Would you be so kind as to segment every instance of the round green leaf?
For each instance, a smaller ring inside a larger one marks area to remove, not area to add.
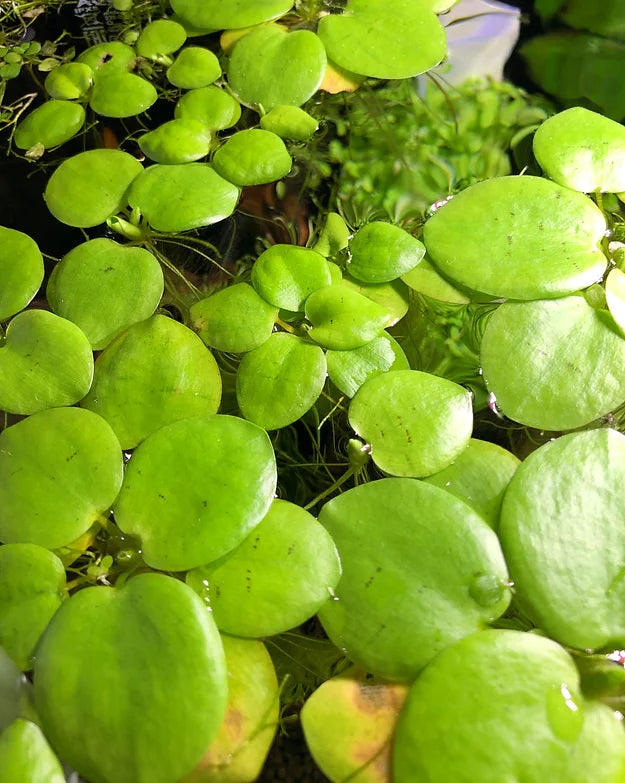
[[[91,95],[89,105],[96,113],[106,117],[117,118],[124,118],[137,115],[145,111],[156,102],[158,96],[155,87],[148,81],[137,75],[116,69],[110,69],[104,74],[96,78]]]
[[[35,702],[46,734],[63,759],[89,780],[122,783],[167,783],[179,779],[194,767],[215,735],[224,714],[227,692],[227,677],[224,654],[216,627],[204,603],[182,582],[161,574],[143,573],[118,588],[97,586],[77,592],[56,614],[38,649],[35,671]]]
[[[176,165],[154,165],[147,168],[132,184],[128,193],[128,200],[131,207],[140,209],[154,230],[166,232],[178,232],[210,225],[220,221],[231,215],[236,207],[239,196],[239,190],[236,186],[220,177],[209,165],[198,163],[189,163]]]
[[[276,465],[272,446],[267,434],[254,424],[232,416],[217,415],[185,419],[162,428],[150,436],[137,448],[127,466],[125,480],[114,510],[116,519],[122,531],[141,536],[143,559],[153,568],[176,571],[187,570],[213,561],[235,548],[264,517],[272,501],[276,486]]]
[[[262,23],[284,15],[293,5],[293,0],[229,0],[228,4],[220,0],[174,0],[171,4],[175,12],[197,26],[217,30],[232,28],[242,28]]]
[[[625,532],[623,528],[623,509],[625,505],[625,436],[613,430],[600,429],[569,434],[543,445],[529,456],[518,469],[504,497],[499,532],[518,596],[530,618],[551,636],[566,645],[583,649],[598,649],[625,644]]]
[[[308,296],[319,288],[330,285],[331,277],[327,262],[324,257],[312,250],[294,245],[277,244],[272,246],[260,255],[252,268],[251,281],[255,289],[263,299],[276,307],[292,311],[303,311]]]
[[[0,644],[22,671],[32,668],[35,648],[43,632],[65,597],[65,569],[58,557],[48,550],[34,544],[15,543],[0,546]]]
[[[14,317],[6,331],[6,340],[0,348],[0,409],[13,413],[26,415],[50,408],[74,404],[84,397],[91,385],[94,371],[92,351],[88,339],[76,325],[65,319],[44,310],[26,310]]]
[[[359,436],[371,444],[371,458],[382,471],[399,476],[424,477],[438,472],[452,463],[468,445],[471,435],[473,419],[470,393],[462,387],[446,379],[418,371],[404,370],[383,373],[366,381],[352,400],[349,409],[349,422]]]
[[[291,169],[292,161],[284,143],[276,134],[260,129],[249,129],[235,133],[214,153],[213,162],[215,169],[221,176],[239,186],[264,184],[283,178]]]
[[[222,639],[228,670],[228,699],[225,715],[216,737],[195,769],[182,779],[179,783],[237,783],[256,780],[259,776],[279,723],[280,702],[278,682],[271,658],[262,642],[256,640],[240,639],[223,635]]]
[[[606,230],[605,218],[596,205],[585,196],[544,179],[530,176],[507,176],[484,181],[471,186],[440,207],[426,223],[424,229],[424,242],[431,259],[442,274],[454,282],[494,296],[518,299],[531,299],[556,297],[582,289],[601,279],[608,262],[598,246]]]
[[[211,84],[221,76],[221,68],[217,56],[211,51],[202,47],[187,47],[181,51],[171,66],[167,69],[167,78],[170,83],[180,88],[187,89],[195,89],[204,87]]]
[[[106,70],[110,72],[115,69],[121,71],[128,71],[133,64],[136,58],[134,49],[130,46],[120,41],[110,41],[94,45],[78,55],[75,62],[86,64],[95,72],[106,65]]]
[[[221,399],[221,377],[215,359],[196,334],[185,326],[166,316],[156,315],[130,327],[108,346],[97,360],[92,388],[81,404],[106,419],[118,437],[123,449],[133,448],[150,434],[162,426],[188,417],[216,413]]]
[[[391,224],[377,221],[365,225],[357,231],[349,243],[350,259],[348,267],[349,273],[358,280],[367,283],[380,283],[389,282],[407,273],[420,262],[425,252],[423,244],[401,228]]]
[[[186,582],[209,601],[213,617],[221,631],[244,637],[264,637],[284,632],[308,620],[332,595],[340,576],[341,570],[336,548],[329,534],[307,511],[292,503],[275,499],[264,518],[238,547],[219,561],[189,573]]]
[[[593,309],[581,295],[553,300],[502,304],[492,315],[485,329],[481,347],[481,361],[486,388],[495,396],[498,407],[508,417],[527,426],[550,430],[564,430],[580,427],[608,413],[625,401],[625,344],[608,312]]]
[[[261,117],[260,122],[261,128],[272,132],[283,138],[299,141],[306,141],[314,134],[318,127],[318,121],[309,114],[297,106],[282,105],[275,107]]]
[[[391,780],[390,751],[397,718],[407,694],[407,686],[384,681],[353,667],[347,672],[325,681],[307,700],[301,712],[301,722],[308,747],[316,763],[327,777],[333,781],[355,780],[364,783],[386,783]]]
[[[357,74],[383,79],[401,79],[411,77],[429,70],[440,62],[446,55],[446,41],[443,28],[431,8],[431,3],[420,0],[349,0],[342,15],[328,14],[319,20],[318,33],[331,60],[342,68]]]
[[[625,191],[625,130],[621,124],[588,109],[578,106],[559,113],[544,121],[534,135],[533,148],[536,159],[547,176],[561,185],[586,193],[599,191],[608,192]]]
[[[336,597],[320,608],[319,617],[330,639],[352,660],[374,674],[396,680],[411,680],[439,652],[454,641],[485,627],[504,612],[510,600],[507,571],[497,537],[485,522],[463,502],[440,489],[412,479],[383,479],[358,486],[332,499],[322,507],[319,519],[335,541],[344,570],[335,591]]]
[[[68,62],[60,65],[48,73],[44,82],[44,86],[47,93],[52,99],[70,100],[79,98],[86,94],[92,84],[93,78],[93,71],[87,64],[80,62]]]
[[[16,127],[13,139],[15,144],[18,148],[27,150],[39,144],[46,149],[60,145],[75,136],[82,127],[85,120],[85,111],[82,105],[64,100],[49,100],[29,113]]]
[[[141,163],[129,154],[117,149],[97,149],[80,153],[62,162],[50,177],[44,196],[49,209],[56,218],[67,225],[86,228],[101,224],[109,217],[116,214],[125,204],[125,194],[130,184],[143,170]]]
[[[324,77],[327,61],[324,47],[319,37],[310,30],[297,30],[289,33],[275,23],[256,28],[239,40],[234,46],[227,69],[229,84],[242,102],[261,107],[266,111],[281,105],[301,106],[317,91]]]
[[[0,435],[0,540],[6,543],[31,543],[52,549],[68,545],[87,531],[96,519],[110,508],[118,493],[122,479],[122,455],[119,443],[108,424],[100,417],[91,412],[77,408],[55,408],[31,416],[4,430]]]
[[[202,124],[196,120],[174,119],[163,124],[145,134],[139,138],[139,145],[144,154],[150,159],[163,164],[181,164],[197,160],[206,156],[209,150],[210,135]]]
[[[27,306],[39,289],[44,277],[44,267],[42,255],[35,241],[26,234],[13,229],[0,226],[0,321],[6,320]]]
[[[356,280],[345,274],[340,281],[342,285],[358,293],[385,308],[391,315],[391,320],[387,326],[392,326],[404,317],[408,311],[409,305],[409,289],[401,280],[395,280],[386,283],[370,284]]]
[[[364,345],[377,337],[391,321],[391,315],[385,308],[343,285],[328,285],[312,293],[306,301],[305,310],[306,316],[313,326],[309,331],[309,336],[322,346],[334,350],[350,350]]]
[[[178,23],[169,19],[158,19],[147,24],[142,30],[135,44],[136,52],[142,57],[158,61],[162,61],[166,56],[175,52],[183,45],[187,37],[184,27]]]
[[[326,355],[329,378],[342,393],[352,398],[364,382],[371,378],[390,370],[410,370],[407,358],[398,343],[389,335],[385,333],[365,345],[355,349],[338,351],[328,350]]]
[[[242,413],[245,418],[268,430],[281,428],[296,421],[312,407],[320,395],[325,383],[327,369],[325,357],[321,348],[285,332],[273,333],[267,341],[244,356],[237,371],[236,384],[237,399]]]
[[[207,345],[220,351],[241,353],[254,349],[266,341],[271,335],[278,313],[278,308],[268,305],[248,283],[240,283],[227,287],[196,303],[190,309],[191,325]]]
[[[189,119],[199,121],[210,130],[221,130],[231,127],[237,123],[241,115],[241,107],[237,100],[222,88],[212,86],[192,90],[182,96],[177,103],[174,110],[174,116],[178,119]]]
[[[0,734],[0,771],[1,779],[7,783],[34,783],[34,781],[45,781],[45,783],[65,783],[66,779],[59,761],[54,754],[39,726],[27,720],[20,718],[15,721]]]
[[[103,350],[115,336],[132,324],[148,318],[159,304],[163,291],[164,281],[160,265],[153,255],[143,248],[124,246],[106,238],[99,238],[82,243],[68,252],[55,267],[49,280],[47,288],[47,296],[50,306],[55,313],[77,324],[89,339],[93,350]]]
[[[505,492],[519,464],[519,460],[510,452],[496,444],[471,438],[468,445],[448,467],[437,473],[424,479],[427,483],[440,487],[463,500],[475,510],[493,529],[497,528],[502,500]]]
[[[614,320],[620,329],[622,334],[625,335],[625,274],[619,268],[615,267],[609,273],[606,279],[605,288],[605,295],[608,308]]]
[[[621,727],[610,708],[584,701],[579,692],[579,676],[573,661],[559,645],[538,635],[506,630],[491,630],[470,636],[447,648],[427,668],[413,685],[398,724],[394,749],[394,779],[399,783],[414,783],[422,781],[455,781],[459,783],[501,783],[505,781],[522,780],[526,783],[585,783],[590,780],[605,783],[620,779],[625,771],[625,742]],[[440,737],[445,738],[445,753],[441,752]]]

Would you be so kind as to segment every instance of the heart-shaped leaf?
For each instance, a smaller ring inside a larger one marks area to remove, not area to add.
[[[317,91],[323,78],[327,62],[324,46],[319,37],[310,30],[297,30],[290,33],[275,23],[256,28],[239,40],[232,51],[227,71],[230,86],[242,101],[263,108],[265,112],[279,105],[301,106]]]
[[[46,781],[46,783],[65,783],[66,779],[59,761],[54,754],[39,726],[30,721],[18,718],[0,734],[0,768],[3,779],[11,783],[31,783],[35,781]]]
[[[391,780],[391,744],[397,720],[408,691],[406,685],[388,683],[353,667],[346,672],[323,683],[307,700],[301,712],[302,726],[308,747],[316,763],[327,777],[333,781],[357,780],[368,783],[386,783]]]
[[[457,283],[494,296],[521,299],[551,298],[578,291],[601,279],[608,261],[598,246],[606,230],[605,218],[596,205],[585,196],[548,180],[530,176],[509,176],[483,181],[471,186],[440,207],[426,223],[424,229],[424,242],[430,257],[442,274]]]
[[[216,413],[221,399],[221,376],[214,358],[195,333],[183,325],[163,315],[156,315],[149,319],[133,325],[117,338],[97,359],[92,389],[82,402],[83,407],[93,410],[109,422],[124,449],[133,448],[147,436],[164,425],[192,416]]]
[[[139,138],[139,146],[146,156],[152,160],[164,164],[180,164],[194,161],[206,156],[209,150],[210,135],[203,124],[195,120],[175,119],[161,125],[145,134]]]
[[[547,176],[561,185],[586,193],[599,191],[616,192],[625,191],[625,130],[621,124],[581,106],[576,106],[548,118],[537,130],[533,139],[533,150],[538,162]]]
[[[440,489],[412,479],[382,479],[357,486],[332,499],[322,507],[319,519],[335,541],[344,571],[335,590],[336,598],[320,608],[319,616],[329,637],[352,660],[374,674],[397,680],[411,680],[437,653],[456,640],[483,628],[504,612],[510,599],[506,566],[495,534],[482,519],[463,502]]]
[[[398,343],[389,335],[385,333],[362,347],[350,350],[336,351],[327,350],[326,355],[329,378],[342,393],[352,398],[365,381],[389,370],[410,370],[407,358]]]
[[[412,687],[397,728],[394,750],[394,776],[398,783],[421,780],[493,783],[514,779],[528,781],[598,781],[609,783],[621,775],[625,764],[625,741],[621,726],[607,706],[585,701],[580,694],[578,672],[573,661],[559,645],[539,635],[506,630],[489,630],[466,638],[447,648],[427,668]],[[445,753],[440,750],[440,737],[445,737]]]
[[[49,280],[47,288],[48,302],[55,313],[77,324],[88,338],[94,350],[103,350],[115,336],[132,324],[148,318],[159,304],[163,290],[163,276],[159,263],[151,253],[142,248],[125,246],[106,238],[97,238],[81,244],[69,251],[55,267]]]
[[[325,383],[327,369],[325,357],[321,348],[291,334],[281,332],[272,334],[266,342],[244,356],[237,371],[236,384],[237,399],[244,417],[266,429],[278,429],[296,421],[312,407],[320,395]]]
[[[580,295],[551,300],[502,304],[491,316],[485,330],[481,346],[481,361],[485,382],[489,391],[495,395],[497,405],[506,416],[525,425],[550,430],[564,430],[580,427],[608,413],[625,401],[625,344],[608,312],[595,310]]]
[[[128,193],[128,201],[131,207],[140,209],[154,230],[166,232],[178,232],[209,225],[220,221],[232,214],[238,202],[239,190],[235,185],[225,180],[208,165],[199,163],[174,165],[154,165],[147,168],[132,184]]]
[[[216,86],[210,86],[189,91],[182,96],[177,103],[174,110],[174,118],[196,120],[204,125],[210,130],[219,130],[231,127],[237,123],[241,114],[241,107],[238,101],[223,89]]]
[[[32,668],[35,648],[43,632],[65,597],[65,569],[58,557],[48,550],[34,544],[17,543],[0,546],[0,644],[22,671]]]
[[[324,347],[334,350],[349,350],[361,347],[377,337],[391,321],[391,314],[383,307],[353,290],[342,285],[328,285],[313,292],[306,301],[305,310],[306,316],[313,326],[308,333],[312,339]]]
[[[237,548],[219,561],[189,573],[186,581],[209,602],[214,619],[221,631],[244,637],[264,637],[284,632],[305,622],[329,599],[340,577],[341,569],[335,545],[327,532],[307,511],[292,503],[276,499],[263,519]],[[284,584],[289,586],[285,595]]]
[[[262,642],[223,635],[222,639],[228,670],[228,700],[225,715],[216,737],[193,772],[183,778],[181,783],[235,783],[239,781],[255,781],[259,776],[278,725],[280,705],[278,682],[271,658]]]
[[[254,349],[269,339],[278,315],[278,308],[271,306],[247,283],[240,283],[224,288],[194,304],[190,309],[191,325],[207,345],[220,351],[240,353]]]
[[[221,176],[239,186],[264,184],[280,179],[288,174],[291,168],[292,161],[284,143],[276,134],[260,129],[249,129],[237,132],[228,139],[224,145],[218,148],[213,157],[213,164],[216,170]]]
[[[349,422],[359,436],[371,444],[371,458],[383,471],[398,476],[422,477],[436,473],[449,465],[468,445],[472,430],[473,419],[470,393],[462,387],[446,379],[418,371],[403,370],[383,373],[366,381],[355,395],[349,407]]]
[[[177,51],[186,41],[187,35],[183,26],[170,19],[157,19],[148,23],[142,30],[135,44],[136,52],[142,57],[160,62],[168,55]]]
[[[613,430],[600,429],[569,434],[543,445],[526,459],[518,469],[504,497],[499,532],[518,597],[528,615],[553,638],[566,645],[583,649],[598,649],[625,644],[625,581],[625,535],[621,521],[625,495],[625,436]]]
[[[35,414],[0,432],[0,541],[6,543],[31,543],[52,549],[68,545],[88,530],[96,519],[110,508],[118,493],[122,479],[122,453],[117,439],[108,424],[94,413],[78,408],[56,408]]]
[[[85,119],[85,111],[82,105],[66,100],[49,100],[29,113],[16,127],[13,139],[16,146],[21,149],[27,150],[39,144],[46,149],[60,145],[72,138],[83,126]]]
[[[216,81],[221,75],[221,67],[217,57],[211,50],[196,46],[184,48],[167,71],[167,78],[170,83],[180,88],[187,89],[198,89],[209,85]]]
[[[305,303],[309,295],[318,289],[331,284],[331,277],[327,262],[324,257],[312,250],[294,245],[275,244],[263,252],[258,258],[252,268],[251,281],[255,289],[262,298],[276,307],[292,311],[303,311]]]
[[[44,310],[26,310],[14,317],[7,328],[5,342],[0,348],[0,408],[10,412],[25,415],[51,408],[74,404],[84,397],[91,385],[94,371],[91,347],[87,338],[78,326],[65,319]]]
[[[116,519],[122,531],[140,536],[144,560],[153,568],[176,571],[188,570],[215,560],[235,548],[264,517],[272,501],[276,485],[276,465],[272,446],[266,433],[254,424],[235,417],[216,415],[203,417],[188,418],[157,430],[138,447],[127,466],[123,487],[115,507]]]
[[[293,0],[230,0],[225,4],[220,0],[174,0],[171,4],[175,12],[198,27],[207,28],[217,30],[232,28],[243,28],[262,23],[281,16],[287,12],[293,5]]]
[[[358,280],[365,283],[380,283],[389,282],[407,273],[420,262],[425,252],[423,244],[401,228],[388,223],[374,221],[360,228],[349,242],[350,260],[348,267],[349,273]]]
[[[224,654],[218,632],[205,604],[183,582],[161,574],[145,573],[130,579],[122,588],[94,587],[79,591],[68,600],[54,618],[40,644],[35,667],[35,703],[46,734],[63,759],[87,779],[109,783],[167,783],[179,779],[194,767],[215,735],[224,714],[227,692],[227,677]],[[122,699],[121,694],[132,694],[131,699]]]
[[[128,73],[124,70],[107,68],[106,72],[101,75],[95,77],[89,105],[96,113],[106,117],[119,118],[124,118],[137,115],[145,111],[156,102],[158,95],[152,83],[135,74]]]
[[[382,79],[401,79],[411,77],[429,70],[440,62],[446,55],[446,40],[442,26],[431,9],[431,3],[421,0],[348,0],[342,15],[328,14],[319,20],[318,33],[326,49],[329,58],[341,67],[355,73]]]
[[[42,255],[35,241],[26,234],[13,229],[0,226],[0,321],[6,320],[27,306],[39,289],[44,277],[44,268]]]
[[[106,65],[106,70],[110,72],[114,69],[122,71],[128,71],[133,64],[136,58],[135,50],[130,46],[120,41],[109,41],[92,46],[79,54],[76,59],[76,62],[86,64],[95,72]]]
[[[53,173],[48,183],[44,197],[49,209],[56,218],[67,225],[85,228],[98,225],[117,212],[125,205],[125,194],[130,184],[143,170],[141,163],[129,154],[117,149],[95,149],[81,153],[63,161]]]
[[[468,445],[448,467],[437,473],[424,479],[428,483],[439,487],[462,499],[476,511],[493,529],[497,529],[500,509],[504,494],[520,462],[512,453],[493,443],[471,438]]]

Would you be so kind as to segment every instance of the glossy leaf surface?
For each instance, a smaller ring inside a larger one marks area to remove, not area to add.
[[[328,285],[313,292],[306,301],[305,313],[313,328],[309,330],[309,337],[324,347],[333,350],[351,350],[362,346],[379,336],[386,326],[390,325],[392,318],[390,313],[382,306],[351,289],[342,285]]]
[[[183,776],[197,763],[217,731],[225,710],[227,691],[226,665],[220,637],[205,604],[182,582],[161,574],[145,573],[132,578],[122,588],[94,587],[79,591],[68,600],[54,618],[39,647],[35,670],[35,702],[46,734],[61,756],[85,778],[106,783],[168,783]],[[131,694],[131,699],[120,700],[120,694]]]
[[[417,266],[426,251],[423,244],[401,228],[388,223],[374,221],[359,229],[348,244],[351,256],[348,268],[349,274],[364,283],[382,283],[394,280]]]
[[[97,238],[83,243],[69,251],[55,267],[49,280],[46,292],[49,304],[55,313],[77,324],[88,338],[94,350],[103,350],[117,334],[132,324],[148,318],[159,304],[163,291],[163,274],[156,258],[148,251],[139,247],[128,247],[106,238]]]
[[[221,0],[174,0],[171,4],[175,12],[197,26],[217,30],[231,28],[242,28],[258,24],[281,16],[289,10],[293,4],[292,0],[231,0],[226,4]]]
[[[67,159],[58,166],[50,178],[44,196],[49,209],[56,218],[67,225],[86,228],[98,225],[119,211],[125,204],[125,194],[130,184],[143,170],[142,164],[129,154],[117,149],[97,149],[84,152]]]
[[[210,135],[202,124],[195,120],[174,119],[163,124],[141,136],[139,140],[139,145],[144,154],[153,161],[164,164],[180,164],[195,161],[206,156],[209,150]]]
[[[383,373],[366,381],[354,397],[349,408],[349,422],[358,435],[371,444],[371,458],[381,470],[396,476],[422,477],[436,473],[449,465],[467,446],[471,435],[473,420],[470,394],[462,387],[446,379],[418,371],[403,370]]]
[[[66,779],[59,761],[54,754],[47,741],[41,729],[33,722],[20,718],[15,721],[0,734],[0,778],[7,783],[32,783],[36,781],[46,781],[46,783],[65,783]]]
[[[44,277],[43,257],[35,241],[26,234],[11,228],[0,226],[0,321],[6,320],[27,306],[39,289]]]
[[[0,439],[0,540],[5,543],[31,543],[52,549],[68,545],[88,530],[98,516],[108,510],[117,496],[122,480],[122,455],[118,440],[107,423],[94,413],[78,408],[56,408],[33,415],[2,431]]]
[[[0,644],[23,672],[32,668],[35,648],[43,632],[65,596],[65,569],[58,557],[43,547],[25,543],[0,545]]]
[[[215,169],[221,176],[239,186],[265,184],[283,178],[291,169],[292,161],[284,143],[275,133],[260,129],[246,129],[233,134],[215,153],[212,161]]]
[[[592,308],[582,296],[572,296],[554,300],[503,304],[493,314],[486,327],[481,346],[481,360],[485,382],[489,391],[495,395],[498,406],[506,416],[525,425],[550,430],[566,430],[582,426],[608,413],[625,401],[625,344],[609,314]]]
[[[385,333],[361,347],[350,350],[335,351],[329,350],[326,354],[329,378],[342,393],[349,397],[353,397],[364,382],[371,378],[390,370],[410,370],[407,358],[398,343],[389,335]]]
[[[48,149],[62,144],[75,136],[82,127],[85,120],[85,111],[82,105],[65,100],[49,100],[32,111],[16,126],[13,138],[15,144],[19,149],[27,150],[39,144]]]
[[[296,421],[309,410],[319,397],[325,383],[327,369],[325,357],[321,348],[291,334],[282,332],[272,334],[266,342],[243,357],[237,373],[236,384],[237,399],[242,413],[245,418],[268,430],[281,428]]]
[[[133,448],[150,434],[167,424],[193,416],[217,413],[221,398],[221,376],[215,359],[197,335],[185,326],[163,315],[156,315],[151,318],[131,326],[106,348],[97,360],[92,388],[81,404],[103,417],[114,430],[124,449]]]
[[[79,62],[68,62],[60,65],[52,70],[46,77],[44,84],[45,90],[52,99],[68,100],[76,99],[84,96],[92,84],[93,76],[93,71],[87,64]]]
[[[136,449],[127,468],[123,486],[114,510],[121,530],[141,537],[144,560],[153,568],[176,571],[188,570],[215,560],[235,548],[264,517],[272,501],[276,485],[276,469],[274,453],[267,434],[250,422],[230,416],[216,415],[184,419],[157,430]]]
[[[179,54],[172,65],[167,69],[167,79],[171,84],[184,89],[195,89],[208,86],[218,79],[221,74],[221,68],[217,56],[211,51],[202,47],[186,47]]]
[[[206,164],[196,163],[174,165],[156,165],[148,167],[133,183],[128,194],[128,200],[131,207],[140,209],[154,230],[166,232],[178,232],[209,225],[220,221],[232,214],[238,202],[239,190],[236,186],[220,177],[215,170]]]
[[[51,408],[74,404],[84,397],[91,385],[94,371],[92,350],[88,340],[79,327],[67,320],[47,311],[34,309],[23,311],[13,318],[6,331],[6,340],[0,347],[0,408],[12,413],[27,415]]]
[[[318,127],[318,121],[308,113],[296,106],[283,105],[276,106],[260,118],[260,127],[272,132],[283,138],[301,141],[306,141],[314,134]]]
[[[586,287],[600,279],[608,262],[598,246],[606,229],[604,215],[588,197],[544,179],[530,176],[508,176],[484,181],[471,186],[457,195],[434,213],[424,226],[424,241],[429,255],[439,270],[454,282],[494,296],[518,299],[532,299],[558,297]]]
[[[303,311],[308,296],[318,289],[331,284],[331,278],[327,263],[324,257],[312,250],[294,245],[276,244],[262,252],[252,267],[251,282],[255,289],[263,299],[276,307],[294,311]]]
[[[463,502],[440,489],[411,479],[383,479],[364,484],[343,493],[324,505],[319,518],[334,540],[339,551],[343,572],[335,592],[337,597],[320,608],[319,617],[331,640],[353,661],[373,673],[394,680],[411,680],[439,652],[454,641],[485,627],[504,612],[510,599],[506,566],[496,536],[484,521]]]
[[[295,504],[283,500],[275,499],[265,517],[239,546],[219,561],[189,573],[186,581],[209,602],[214,619],[221,631],[238,636],[259,638],[285,632],[311,618],[330,597],[340,577],[341,569],[336,548],[330,536],[311,514]]]
[[[89,104],[93,111],[105,117],[116,118],[123,118],[135,116],[145,111],[156,102],[158,95],[156,90],[152,83],[137,75],[121,70],[108,70],[104,73],[95,78]]]
[[[241,105],[227,92],[221,88],[212,85],[207,87],[191,90],[183,95],[176,104],[174,111],[174,117],[181,119],[190,119],[199,121],[211,130],[219,130],[231,127],[237,123],[241,113]]]
[[[135,44],[136,51],[142,57],[158,61],[162,61],[165,56],[174,53],[185,43],[187,35],[184,27],[171,19],[157,19],[148,23],[142,30]]]

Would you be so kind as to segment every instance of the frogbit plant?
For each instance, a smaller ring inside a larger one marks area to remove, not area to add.
[[[171,15],[147,22],[134,41],[99,44],[51,72],[45,86],[50,97],[14,131],[17,148],[46,150],[71,139],[83,115],[126,120],[175,97],[174,117],[115,148],[87,148],[61,161],[49,175],[44,197],[53,216],[86,236],[48,270],[37,242],[16,229],[0,227],[0,406],[5,412],[0,442],[0,773],[13,783],[64,780],[63,764],[91,783],[243,783],[258,779],[290,692],[296,692],[306,741],[320,769],[331,781],[545,781],[625,781],[625,737],[619,722],[624,676],[614,649],[625,647],[625,537],[622,520],[625,450],[618,409],[625,403],[625,298],[623,276],[624,129],[588,109],[574,108],[545,120],[534,135],[534,156],[544,173],[496,176],[442,193],[429,211],[399,225],[384,215],[353,223],[335,192],[312,220],[309,242],[276,242],[260,231],[255,252],[202,288],[161,251],[164,246],[190,245],[209,260],[218,255],[212,241],[251,191],[289,176],[294,155],[324,121],[318,89],[353,91],[364,79],[404,79],[426,70],[445,56],[440,14],[450,3],[355,0],[340,5],[319,2],[174,0]],[[510,450],[475,436],[485,409],[499,425],[549,431],[545,441],[521,462]],[[214,46],[184,45],[196,34]],[[299,667],[305,687],[290,687]]]

